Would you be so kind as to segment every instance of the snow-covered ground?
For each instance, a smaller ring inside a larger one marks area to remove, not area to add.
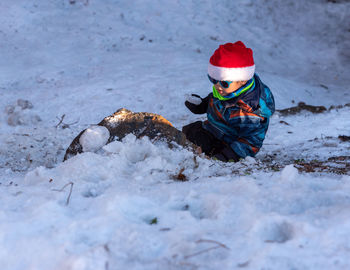
[[[61,163],[66,149],[79,132],[123,107],[137,112],[142,111],[161,114],[179,128],[188,123],[205,117],[190,114],[183,104],[187,94],[195,93],[205,96],[210,90],[210,82],[206,79],[207,60],[220,43],[242,40],[253,49],[258,73],[274,94],[278,110],[295,106],[301,101],[313,105],[331,106],[350,103],[349,83],[350,57],[350,2],[315,0],[311,1],[195,0],[164,1],[62,0],[1,0],[0,6],[0,269],[69,269],[73,270],[144,269],[350,269],[350,182],[349,165],[350,142],[338,136],[350,136],[350,106],[344,106],[318,114],[304,111],[296,115],[274,115],[263,147],[255,159],[249,158],[235,164],[209,160],[181,148],[168,149],[163,143],[153,144],[146,138],[137,141],[131,134],[121,142],[113,142],[95,153],[87,152]],[[326,168],[312,173],[298,171],[302,162],[317,162],[327,167],[329,159],[343,161],[331,165],[339,169],[337,174]]]

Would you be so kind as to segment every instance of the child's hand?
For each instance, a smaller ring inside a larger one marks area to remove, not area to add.
[[[185,101],[185,105],[192,113],[197,114],[202,114],[206,113],[208,105],[209,98],[209,94],[206,98],[202,99],[199,95],[193,94],[191,96],[187,97],[187,100]]]

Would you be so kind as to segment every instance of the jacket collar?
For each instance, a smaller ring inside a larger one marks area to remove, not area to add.
[[[227,108],[228,107],[230,107],[235,106],[238,100],[241,100],[250,105],[253,109],[253,110],[257,109],[259,105],[259,101],[261,94],[261,86],[262,86],[259,78],[255,73],[254,76],[254,85],[245,92],[238,96],[227,100],[223,100],[221,101],[223,106]],[[247,82],[246,86],[249,83]],[[244,88],[245,86],[241,87]]]

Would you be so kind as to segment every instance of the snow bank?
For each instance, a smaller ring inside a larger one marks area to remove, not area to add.
[[[301,268],[336,269],[350,267],[345,255],[349,247],[350,240],[346,231],[350,229],[350,222],[345,221],[350,213],[349,176],[335,178],[323,177],[313,177],[299,174],[292,165],[286,167],[279,173],[260,173],[249,176],[239,176],[232,173],[233,169],[244,169],[252,160],[230,165],[201,158],[194,158],[194,154],[182,148],[170,150],[165,144],[153,144],[146,138],[137,141],[134,135],[129,135],[121,142],[116,141],[105,146],[96,153],[89,152],[80,154],[51,169],[40,167],[28,173],[23,183],[16,181],[13,185],[1,186],[0,239],[0,262],[4,269],[107,269],[181,269],[185,268],[216,269],[220,267],[231,269],[244,266],[248,269],[263,267],[282,269],[290,267]],[[187,182],[176,182],[180,170],[186,177]],[[11,254],[16,249],[16,257]]]

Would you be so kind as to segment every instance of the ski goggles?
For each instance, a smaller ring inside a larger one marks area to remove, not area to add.
[[[229,88],[231,83],[234,81],[221,81],[214,79],[208,74],[208,77],[211,83],[215,84],[220,83],[220,85],[224,88]]]

